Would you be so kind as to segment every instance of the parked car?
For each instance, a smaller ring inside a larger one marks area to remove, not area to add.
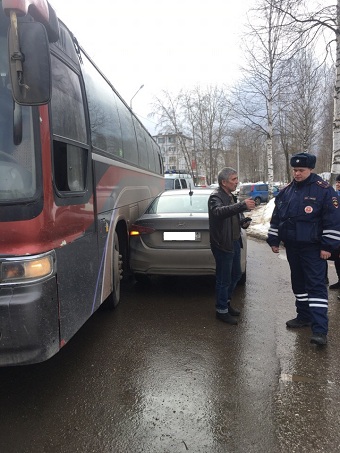
[[[269,192],[269,188],[268,184],[264,183],[246,183],[239,186],[238,201],[243,201],[247,198],[253,198],[256,206],[260,205],[262,203],[268,202]],[[274,198],[278,193],[280,189],[276,186],[273,186],[273,194]]]
[[[219,184],[218,183],[214,183],[210,185],[209,188],[215,189],[219,187]],[[231,192],[236,196],[238,196],[239,192],[239,184],[234,192]]]
[[[165,175],[164,173],[165,183],[165,190],[182,189],[190,189],[194,188],[194,182],[192,177],[190,174],[182,173],[166,173]]]
[[[208,210],[208,199],[213,189],[200,189],[190,190],[168,190],[159,195],[149,206],[143,215],[130,227],[130,267],[135,276],[136,280],[143,280],[146,276],[157,275],[215,275],[215,261],[210,248]],[[243,275],[240,283],[246,283],[246,263],[247,243],[246,232],[242,230],[243,247],[241,253],[241,264]]]

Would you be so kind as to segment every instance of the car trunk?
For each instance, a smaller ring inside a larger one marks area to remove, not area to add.
[[[136,223],[155,229],[155,233],[142,235],[141,238],[145,245],[152,248],[182,249],[210,248],[210,244],[208,224],[208,214],[194,214],[183,219],[183,214],[169,214],[168,218],[166,214],[162,214],[162,218],[152,215],[146,216],[141,220]]]

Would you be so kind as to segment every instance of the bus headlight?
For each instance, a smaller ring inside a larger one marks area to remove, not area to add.
[[[7,259],[1,262],[0,283],[21,283],[39,280],[52,275],[54,271],[54,255],[48,254],[49,255],[44,255],[32,257],[24,257],[20,259]]]

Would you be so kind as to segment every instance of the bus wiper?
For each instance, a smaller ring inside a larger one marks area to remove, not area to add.
[[[13,141],[15,145],[20,145],[22,141],[22,106],[13,101]]]

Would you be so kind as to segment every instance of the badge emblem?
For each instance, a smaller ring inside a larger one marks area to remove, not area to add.
[[[335,208],[338,208],[339,205],[337,197],[332,197],[332,203]]]
[[[313,210],[312,206],[306,206],[304,209],[305,213],[309,214],[313,212]]]

